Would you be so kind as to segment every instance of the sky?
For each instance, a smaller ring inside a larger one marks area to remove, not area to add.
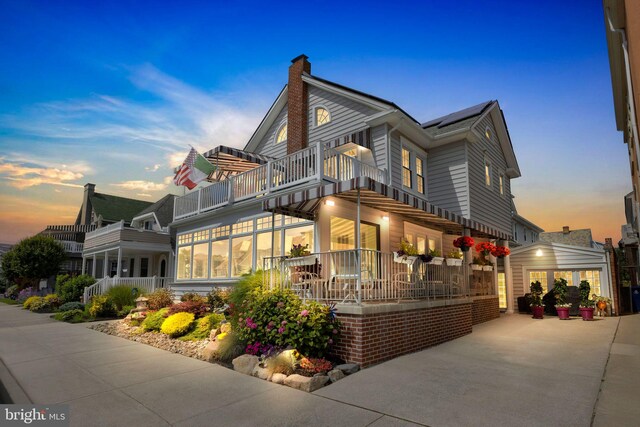
[[[12,243],[41,231],[49,224],[73,224],[80,206],[85,182],[95,183],[98,192],[154,201],[169,193],[182,194],[171,182],[173,168],[181,164],[191,145],[202,152],[220,145],[243,147],[285,83],[290,60],[302,53],[310,57],[312,74],[393,101],[421,122],[491,99],[500,101],[523,177],[511,181],[518,213],[550,232],[568,225],[573,229],[592,228],[595,240],[620,239],[620,226],[625,222],[623,196],[631,191],[627,150],[615,125],[602,5],[600,0],[552,1],[401,1],[386,4],[371,2],[191,1],[177,2],[0,0],[0,242]]]

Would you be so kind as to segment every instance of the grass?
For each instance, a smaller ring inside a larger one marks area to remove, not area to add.
[[[10,305],[18,305],[19,303],[15,300],[8,298],[0,298],[0,302],[3,303]]]

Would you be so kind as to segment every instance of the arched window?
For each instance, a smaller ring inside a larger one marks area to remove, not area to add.
[[[491,136],[492,134],[491,130],[489,126],[487,126],[485,130],[485,137],[489,140],[491,140]]]
[[[320,126],[329,123],[331,120],[331,116],[329,111],[323,107],[317,107],[315,110],[315,124],[316,126]]]
[[[287,140],[287,123],[284,123],[277,132],[276,137],[275,143],[277,144]]]

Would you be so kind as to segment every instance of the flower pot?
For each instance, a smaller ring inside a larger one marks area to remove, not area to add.
[[[582,318],[583,321],[590,321],[594,320],[593,314],[594,312],[594,308],[592,307],[581,307],[579,308]]]
[[[442,265],[443,261],[444,263],[444,258],[442,257],[433,257],[429,263],[429,264],[436,265]]]
[[[531,306],[531,310],[533,315],[532,318],[535,319],[543,319],[544,311],[544,307],[542,306]]]
[[[469,247],[465,246],[461,246],[460,249],[463,252],[467,252],[469,251]]]
[[[471,269],[475,271],[481,271],[483,268],[483,266],[478,264],[471,264]]]
[[[417,256],[399,255],[395,252],[394,253],[394,262],[407,264],[408,265],[413,265],[418,258]]]
[[[463,261],[462,259],[452,258],[446,258],[445,260],[447,265],[450,266],[461,266]]]
[[[568,307],[556,307],[557,315],[558,313],[558,318],[561,320],[568,320],[570,319],[569,312],[570,308]]]
[[[493,270],[493,266],[489,265],[484,265],[483,267],[482,265],[482,270],[485,271],[491,271]]]

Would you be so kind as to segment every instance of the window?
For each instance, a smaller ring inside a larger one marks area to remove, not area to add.
[[[315,124],[316,126],[320,126],[328,123],[331,121],[331,117],[329,111],[323,107],[319,107],[315,109]]]
[[[485,137],[489,140],[491,140],[491,136],[492,134],[491,130],[489,126],[487,126],[485,130]]]
[[[220,227],[216,227],[211,229],[211,238],[214,239],[225,237],[227,237],[230,233],[230,226],[222,226]]]
[[[277,144],[283,142],[287,140],[287,125],[286,123],[281,126],[276,135],[276,138],[275,143]]]
[[[232,277],[237,277],[251,272],[253,260],[253,238],[252,234],[247,236],[238,237],[231,239],[231,245],[232,273]]]
[[[579,276],[581,281],[586,279],[590,285],[590,295],[595,294],[600,296],[601,292],[600,271],[598,270],[591,270],[589,271],[581,271]]]
[[[202,230],[204,231],[195,232],[193,236],[193,241],[196,242],[204,241],[209,239],[209,230]]]
[[[224,239],[211,242],[211,278],[224,278],[229,276],[229,243],[228,239]]]
[[[573,272],[571,271],[555,271],[554,274],[554,280],[561,278],[565,279],[567,281],[567,285],[569,286],[573,286]]]
[[[249,233],[253,231],[253,220],[249,220],[247,221],[239,222],[233,226],[233,234],[238,234]]]
[[[201,243],[193,246],[193,273],[192,278],[197,279],[208,278],[208,243]]]
[[[144,229],[147,230],[152,230],[153,228],[153,221],[145,221],[144,224]]]
[[[504,272],[500,272],[499,274],[498,272],[498,288],[499,304],[499,308],[502,309],[506,309],[507,307],[506,284],[506,279],[505,274]]]
[[[499,177],[499,191],[501,195],[504,195],[504,175],[500,174]]]
[[[140,267],[140,277],[148,277],[149,263],[149,258],[141,258]]]
[[[314,227],[312,223],[310,225],[285,229],[285,237],[284,250],[286,256],[293,245],[309,245],[309,250],[313,252],[314,244]]]
[[[422,158],[416,157],[416,166],[417,184],[417,188],[418,192],[424,194],[424,163]]]
[[[406,149],[402,147],[402,161],[403,173],[402,177],[403,181],[403,186],[411,188],[412,186],[411,174],[410,163],[410,152]]]
[[[186,233],[188,234],[183,234],[178,236],[178,244],[180,245],[190,243],[192,242],[193,234],[191,233]]]
[[[484,161],[485,177],[485,182],[486,186],[490,187],[491,185],[491,164],[490,162],[486,157]]]
[[[545,271],[530,271],[529,274],[529,284],[532,282],[539,281],[541,284],[544,293],[548,293],[548,287],[547,272]],[[528,287],[526,290],[525,288],[525,293],[529,292]]]
[[[273,256],[282,256],[281,247],[281,233],[279,230],[274,232],[275,236],[272,242],[272,232],[257,233],[256,238],[256,251],[257,257],[256,270],[264,269],[264,259],[272,256],[272,246],[273,248]]]

